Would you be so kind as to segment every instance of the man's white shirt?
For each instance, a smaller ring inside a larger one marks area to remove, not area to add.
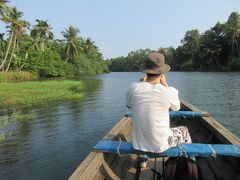
[[[176,111],[180,109],[180,103],[178,95],[178,90],[172,87],[167,87],[160,84],[151,84],[147,82],[139,82],[135,83],[132,83],[128,91],[127,92],[126,105],[131,108],[132,112],[132,117],[133,121],[132,126],[132,134],[133,148],[139,150],[149,152],[160,152],[164,151],[169,148],[168,141],[168,136],[172,135],[170,129],[169,131],[170,126],[169,109]]]

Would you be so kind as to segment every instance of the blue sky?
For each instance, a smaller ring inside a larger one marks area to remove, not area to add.
[[[24,13],[23,19],[27,20],[33,25],[36,19],[48,20],[52,27],[56,38],[62,38],[61,32],[70,25],[77,27],[84,38],[91,37],[104,55],[104,58],[109,58],[121,56],[125,56],[131,51],[148,48],[153,49],[170,46],[177,47],[187,30],[196,29],[202,32],[212,27],[218,22],[225,22],[232,11],[240,11],[240,0],[234,0],[164,0],[98,0],[31,0],[10,0],[10,5],[15,6]]]

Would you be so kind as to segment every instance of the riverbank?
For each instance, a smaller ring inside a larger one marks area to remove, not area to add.
[[[33,74],[29,72],[23,71],[12,71],[8,72],[0,72],[0,83],[4,83],[18,81],[30,80],[37,79],[38,77],[38,76]]]
[[[84,85],[82,81],[76,80],[50,80],[46,81],[37,81],[29,82],[7,83],[1,83],[0,90],[0,102],[1,106],[13,106],[11,105],[18,106],[18,105],[25,106],[46,102],[51,100],[55,100],[78,99],[82,99],[84,95],[83,88],[84,90]]]

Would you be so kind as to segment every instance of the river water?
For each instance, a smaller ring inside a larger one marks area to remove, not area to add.
[[[0,179],[33,179],[67,179],[91,150],[94,145],[107,133],[116,122],[120,120],[126,111],[125,102],[125,93],[130,83],[139,79],[144,74],[135,72],[125,73],[111,73],[83,79],[86,85],[85,91],[86,95],[82,101],[58,101],[21,109],[24,112],[34,114],[34,120],[20,123],[17,123],[7,131],[13,131],[5,142],[0,144]],[[240,137],[240,110],[239,106],[240,98],[240,73],[194,72],[170,72],[166,75],[170,85],[178,89],[181,97],[203,110],[211,113],[216,119],[230,130]],[[0,111],[1,115],[8,114],[10,110],[2,109]]]

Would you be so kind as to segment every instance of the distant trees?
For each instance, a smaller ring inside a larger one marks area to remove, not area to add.
[[[165,48],[159,48],[157,51],[164,54],[166,59],[166,62],[170,64],[173,70],[184,70],[191,71],[195,70],[204,71],[219,71],[240,70],[240,48],[239,50],[240,42],[240,16],[238,12],[232,12],[229,17],[226,23],[222,23],[218,22],[215,26],[201,34],[197,29],[190,30],[186,32],[181,42],[181,45],[176,48],[171,47]],[[151,50],[148,49],[144,50],[140,50],[133,52],[129,53],[127,57],[121,57],[108,60],[108,66],[111,71],[138,71],[140,67],[139,65],[143,62],[144,57],[150,52],[155,50]]]
[[[6,24],[7,35],[0,31],[0,71],[5,72],[12,70],[22,71],[22,70],[31,72],[40,76],[49,76],[53,77],[60,76],[75,76],[108,72],[108,69],[106,63],[103,59],[102,55],[99,50],[94,41],[89,38],[85,39],[79,35],[80,32],[78,28],[71,26],[61,32],[63,36],[63,39],[54,39],[54,34],[50,25],[47,20],[43,20],[37,19],[35,24],[31,26],[27,21],[21,19],[23,14],[15,7],[11,7],[7,5],[8,1],[6,0],[0,0],[0,21]],[[30,33],[25,32],[28,27],[30,29]]]
[[[139,69],[144,60],[149,52],[152,52],[152,50],[148,49],[142,50],[144,49],[141,49],[134,52],[133,51],[129,53],[127,57],[120,57],[106,61],[108,62],[108,66],[111,71],[139,71]]]

